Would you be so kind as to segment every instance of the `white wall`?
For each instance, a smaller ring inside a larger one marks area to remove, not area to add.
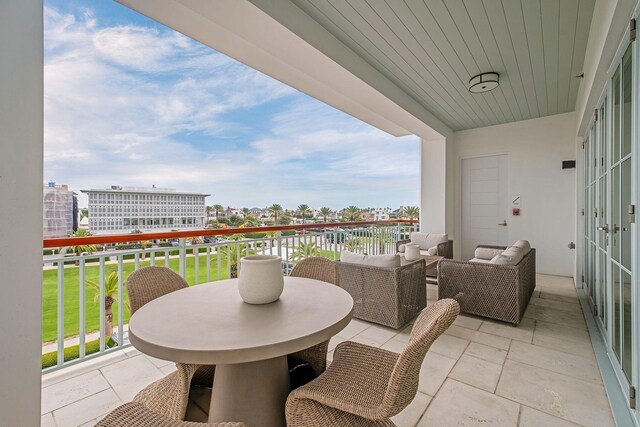
[[[421,144],[420,215],[420,231],[428,233],[444,233],[446,229],[446,154],[447,147],[445,139],[439,139],[437,140],[422,140]]]
[[[0,341],[2,345],[0,352],[0,426],[39,426],[40,420],[41,346],[42,280],[42,218],[43,98],[42,0],[1,0],[0,5],[0,258]]]
[[[562,170],[562,160],[576,160],[575,113],[566,113],[537,119],[457,132],[448,142],[447,153],[447,198],[456,201],[448,204],[447,223],[451,225],[447,231],[453,236],[456,257],[460,252],[461,162],[462,158],[494,154],[508,154],[508,195],[518,195],[522,197],[521,215],[517,217],[511,216],[507,217],[510,242],[520,239],[528,239],[537,250],[537,271],[541,273],[574,276],[575,250],[568,249],[569,242],[576,242],[575,228],[576,218],[576,169]]]

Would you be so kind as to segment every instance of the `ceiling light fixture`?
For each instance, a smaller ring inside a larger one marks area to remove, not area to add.
[[[469,81],[469,91],[473,93],[482,93],[487,92],[494,89],[498,87],[499,83],[499,74],[495,72],[488,72],[479,74],[473,77]]]

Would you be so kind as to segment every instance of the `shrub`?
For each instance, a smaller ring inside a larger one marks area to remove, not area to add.
[[[244,236],[245,238],[258,239],[264,238],[266,237],[266,233],[264,232],[254,232],[252,233],[245,233]]]
[[[283,236],[292,236],[297,234],[297,231],[295,230],[285,230],[281,232],[282,237]]]
[[[42,369],[57,365],[57,351],[42,354]],[[79,344],[64,348],[64,361],[67,362],[79,358]],[[95,353],[100,350],[100,342],[99,339],[91,341],[85,343],[85,354],[87,355]],[[117,343],[110,337],[105,343],[105,348],[111,348],[117,346]]]

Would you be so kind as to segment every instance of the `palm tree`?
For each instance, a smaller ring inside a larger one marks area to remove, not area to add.
[[[321,255],[321,249],[313,242],[304,243],[306,242],[300,242],[298,246],[290,256],[290,260],[294,261],[298,261],[308,257],[319,256]]]
[[[266,239],[267,238],[270,245],[272,247],[275,242],[275,240],[277,236],[277,232],[275,231],[267,231],[265,235]]]
[[[343,210],[342,218],[346,221],[349,222],[359,221],[361,218],[361,210],[357,207],[352,205]]]
[[[323,222],[327,223],[327,217],[332,214],[332,210],[330,208],[326,207],[322,207],[319,211],[320,213],[323,217]]]
[[[420,212],[419,207],[415,206],[409,206],[404,208],[403,212],[403,216],[407,217],[412,220],[418,218]]]
[[[343,244],[345,249],[352,252],[356,252],[361,249],[363,249],[363,245],[359,238],[353,237],[346,239]]]
[[[219,204],[215,204],[213,207],[213,208],[215,212],[216,220],[218,220],[219,212],[223,211],[224,209],[224,207],[223,206]]]
[[[250,209],[245,207],[241,209],[243,210],[242,211],[243,218],[246,222],[246,220],[250,213]]]
[[[118,283],[119,281],[117,272],[113,271],[105,278],[104,287],[104,297],[105,319],[105,323],[104,328],[106,337],[111,337],[113,334],[113,317],[112,306],[118,297]],[[94,281],[87,279],[85,283],[96,290],[96,294],[94,296],[94,303],[100,299],[100,284]]]
[[[88,244],[85,245],[70,246],[66,248],[65,253],[72,253],[78,256],[82,255],[84,253],[91,254],[97,250],[96,245]],[[91,236],[91,233],[85,229],[79,227],[75,232],[71,234],[71,237],[86,237]],[[76,260],[74,264],[79,265],[79,260]],[[59,251],[61,254],[63,248],[60,248]]]
[[[80,210],[80,220],[81,220],[86,217],[88,217],[88,208],[84,208]]]
[[[302,204],[298,206],[298,211],[302,217],[302,222],[304,225],[305,221],[305,214],[310,211],[310,207],[309,206],[305,204]]]
[[[246,256],[254,254],[256,252],[253,250],[248,248],[246,244],[239,244],[240,253],[238,255],[238,246],[234,245],[229,245],[223,246],[218,249],[222,259],[229,265],[230,271],[230,278],[238,278],[238,269],[239,259],[240,259]]]
[[[143,240],[139,241],[140,248],[143,250],[141,253],[140,258],[142,260],[144,260],[146,256],[146,251],[144,251],[146,249],[151,247],[153,244],[151,241],[147,240]]]
[[[276,224],[278,221],[278,217],[283,211],[283,209],[281,205],[279,204],[274,204],[267,209],[274,215],[274,220]]]
[[[207,206],[205,207],[206,215],[207,220],[208,220],[210,216],[212,211],[213,211],[213,206]]]

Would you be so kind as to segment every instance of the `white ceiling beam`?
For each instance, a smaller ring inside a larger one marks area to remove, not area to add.
[[[286,0],[256,1],[260,8],[246,0],[116,0],[121,3],[208,46],[336,108],[395,136],[414,134],[426,139],[432,139],[450,135],[451,129],[347,47],[297,7]]]

